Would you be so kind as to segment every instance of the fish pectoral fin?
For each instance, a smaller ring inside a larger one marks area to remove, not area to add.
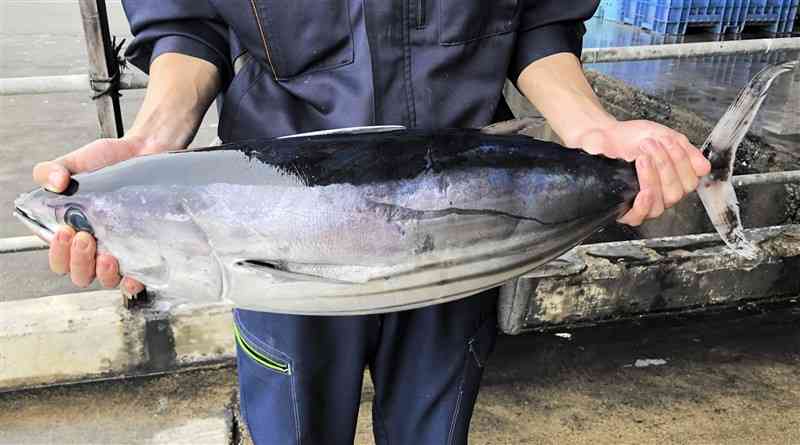
[[[405,126],[397,125],[379,125],[375,126],[368,126],[352,127],[332,129],[322,130],[289,135],[279,137],[276,139],[288,139],[305,137],[329,135],[346,134],[350,135],[359,134],[380,133],[392,131],[403,130],[407,128]]]
[[[498,122],[481,128],[480,131],[485,134],[496,135],[509,135],[518,134],[533,137],[538,134],[541,128],[545,123],[544,118],[526,117]]]
[[[354,284],[350,281],[336,279],[311,273],[293,271],[285,262],[280,261],[257,259],[249,259],[236,261],[233,267],[247,270],[253,272],[262,273],[269,279],[270,283],[301,282],[311,282],[337,284]]]

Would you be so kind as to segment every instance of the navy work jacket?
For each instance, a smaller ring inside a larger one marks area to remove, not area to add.
[[[135,37],[126,54],[133,64],[147,72],[151,60],[163,53],[176,52],[204,59],[217,66],[222,76],[224,88],[218,100],[220,107],[219,135],[223,141],[257,137],[279,136],[314,130],[365,125],[396,124],[422,128],[479,127],[499,118],[511,117],[501,93],[505,78],[515,80],[526,66],[536,60],[562,51],[580,55],[585,21],[594,13],[599,0],[122,0]],[[246,63],[234,72],[234,61],[247,52]]]

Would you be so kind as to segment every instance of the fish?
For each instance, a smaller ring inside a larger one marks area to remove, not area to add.
[[[58,194],[40,188],[15,201],[17,217],[47,241],[62,223],[95,235],[99,250],[116,256],[122,273],[143,282],[149,290],[174,301],[227,301],[239,308],[271,312],[313,315],[349,315],[404,310],[466,297],[521,275],[558,256],[629,210],[638,188],[635,170],[628,162],[609,159],[514,133],[497,125],[486,130],[468,129],[420,130],[394,126],[338,130],[142,156],[73,177],[68,191]]]
[[[411,129],[396,125],[334,129],[275,138],[234,142],[216,146],[141,156],[91,172],[76,174],[63,194],[39,188],[15,200],[15,215],[39,237],[49,242],[60,224],[89,232],[97,239],[98,250],[117,257],[122,274],[137,279],[171,305],[205,301],[229,303],[238,308],[277,313],[309,315],[360,315],[406,310],[460,299],[500,285],[558,257],[628,212],[640,187],[632,164],[529,137],[530,120],[502,122],[482,129]],[[719,210],[730,206],[729,196],[712,191],[708,196]],[[720,157],[737,147],[738,141],[713,149]],[[735,218],[723,221],[735,229],[741,229],[741,220]],[[715,179],[724,185],[730,175]],[[729,113],[747,112],[738,107]]]

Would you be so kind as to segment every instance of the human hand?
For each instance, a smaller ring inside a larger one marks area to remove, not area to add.
[[[144,290],[143,284],[128,277],[123,279],[120,275],[118,262],[112,255],[97,251],[96,241],[92,235],[86,232],[78,232],[66,225],[56,232],[49,249],[49,264],[52,271],[61,274],[70,274],[71,281],[81,288],[89,286],[95,278],[106,288],[112,288],[122,283],[121,290],[129,297],[135,295]],[[33,179],[43,187],[54,192],[62,192],[68,187],[71,175],[83,172],[95,170],[145,153],[145,144],[133,137],[117,139],[99,139],[52,161],[48,161],[37,164],[33,170]]]
[[[664,211],[679,202],[683,197],[696,189],[700,178],[710,172],[710,164],[699,150],[691,144],[686,136],[665,126],[647,120],[633,120],[629,121],[614,121],[604,127],[591,129],[580,136],[573,145],[593,154],[600,154],[610,158],[622,159],[635,163],[640,189],[631,210],[617,221],[633,226],[639,226],[644,220],[660,216]]]

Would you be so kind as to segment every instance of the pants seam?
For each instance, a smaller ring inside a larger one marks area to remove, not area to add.
[[[459,391],[451,422],[450,429],[448,435],[447,444],[452,445],[454,437],[455,428],[460,410],[463,393],[463,384]]]

